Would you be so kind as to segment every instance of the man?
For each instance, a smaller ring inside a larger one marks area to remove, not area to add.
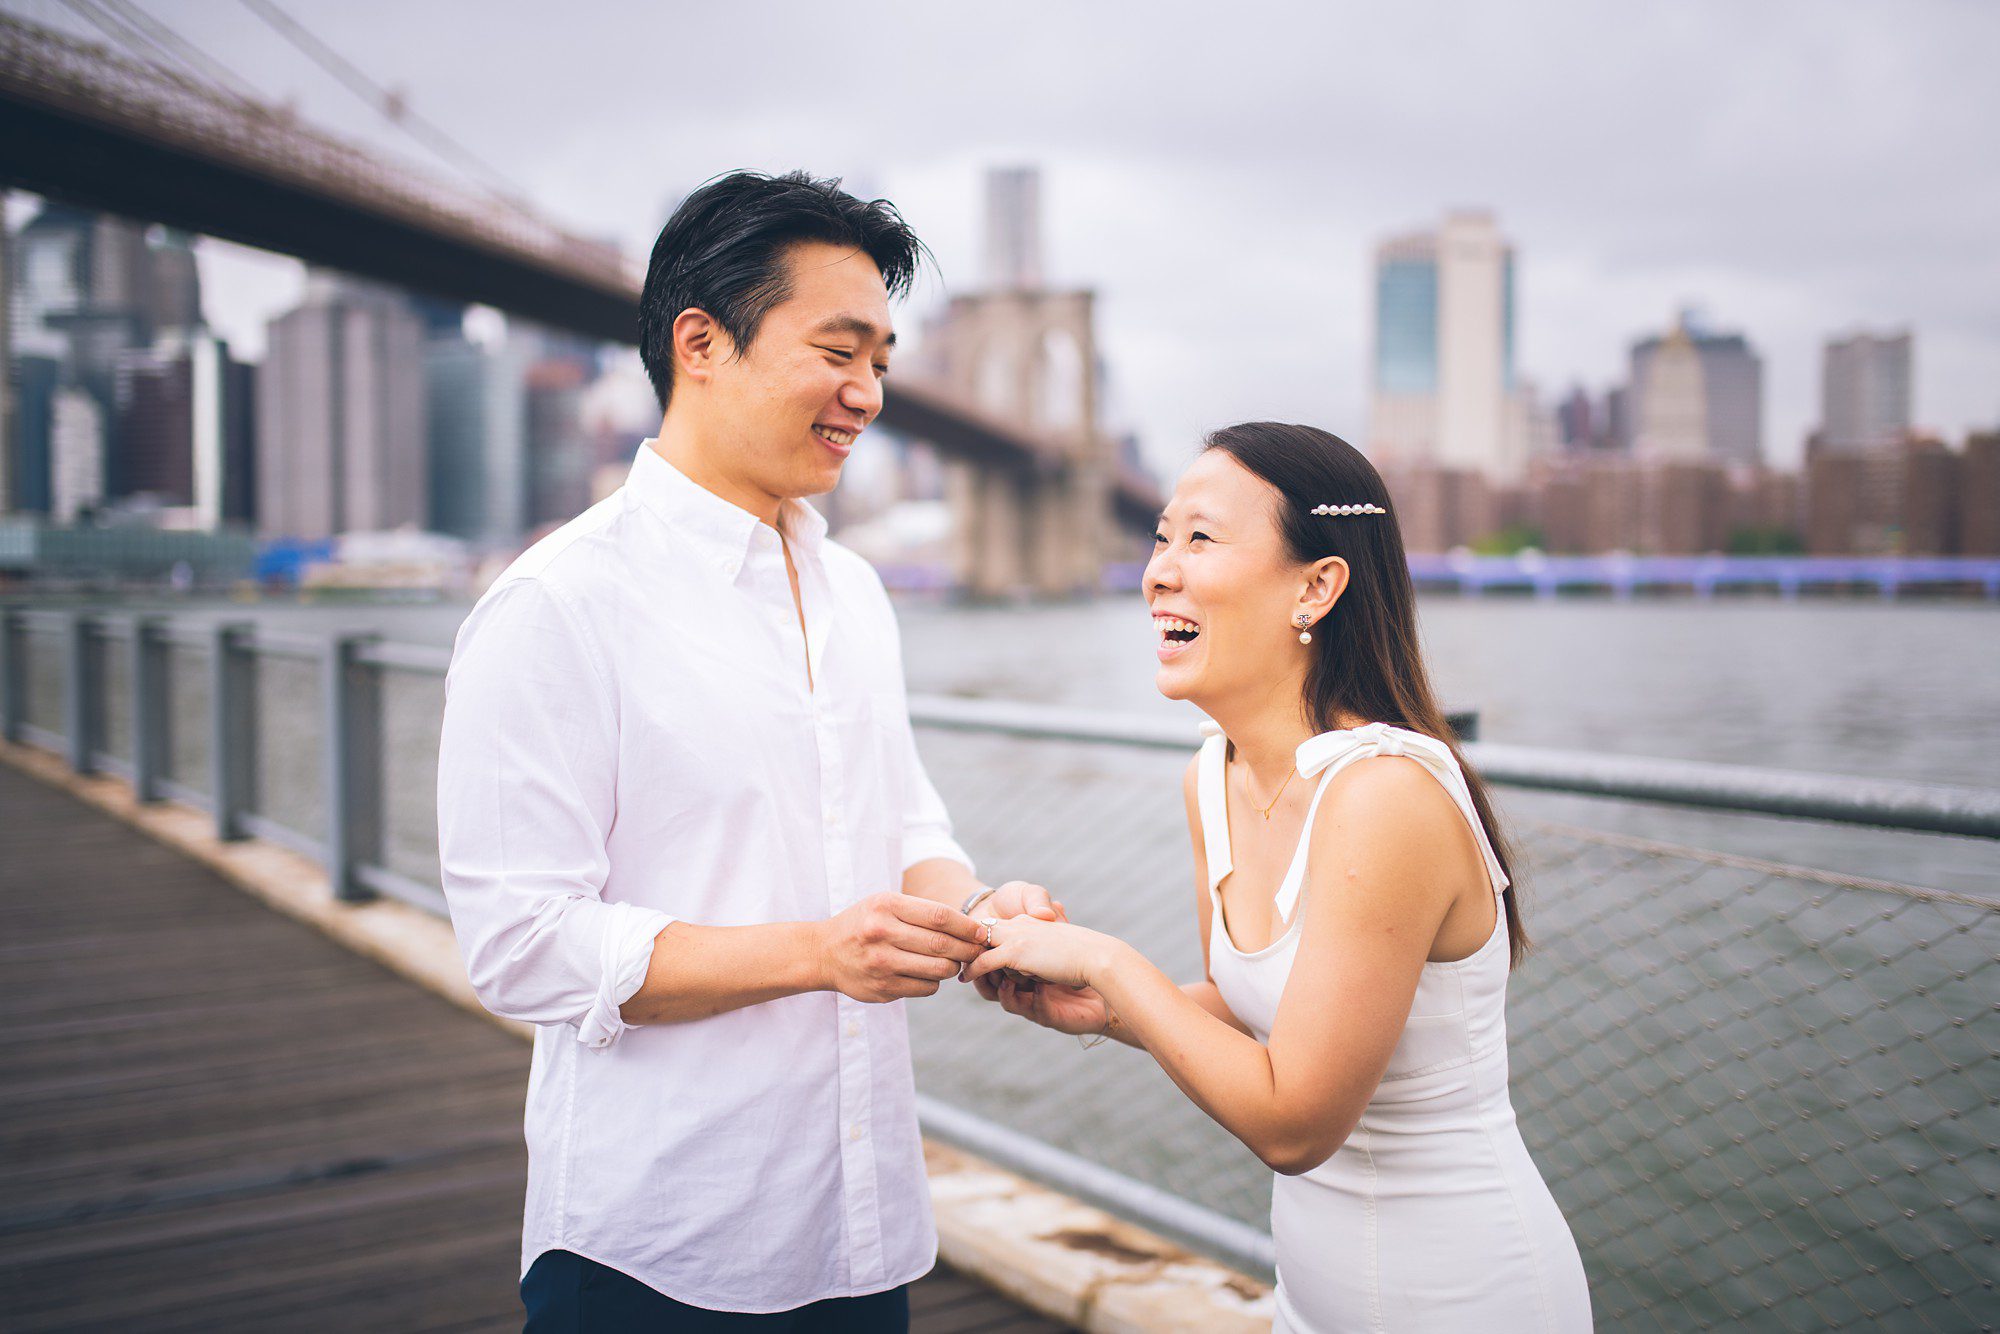
[[[526,551],[482,598],[459,631],[449,677],[438,775],[444,889],[472,985],[492,1012],[538,1025],[525,1119],[530,1161],[522,1261],[527,1330],[904,1329],[907,1284],[936,1257],[901,1000],[929,995],[981,951],[988,932],[970,916],[1059,915],[1039,886],[979,884],[914,750],[892,605],[870,566],[824,538],[825,522],[800,498],[828,491],[879,408],[893,342],[888,300],[907,293],[923,248],[894,210],[800,174],[725,176],[690,195],[659,234],[643,292],[640,351],[664,409],[659,435],[640,448],[625,488]]]

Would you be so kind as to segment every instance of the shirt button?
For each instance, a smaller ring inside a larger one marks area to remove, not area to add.
[[[827,828],[833,829],[838,827],[839,819],[837,812],[829,808],[824,815],[824,822]]]
[[[855,1020],[850,1020],[846,1023],[845,1032],[848,1037],[854,1037],[859,1035],[860,1029],[859,1025]]]
[[[849,1137],[851,1141],[859,1141],[862,1137],[862,1128],[858,1125],[851,1127]]]

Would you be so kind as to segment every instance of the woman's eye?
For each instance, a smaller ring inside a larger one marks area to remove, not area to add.
[[[1164,534],[1156,531],[1152,538],[1158,546],[1166,544],[1167,540]]]
[[[1207,534],[1197,531],[1190,535],[1190,542],[1197,541],[1205,541],[1210,540]]]
[[[889,373],[889,367],[885,364],[877,363],[874,368],[875,373],[878,378],[886,378]]]

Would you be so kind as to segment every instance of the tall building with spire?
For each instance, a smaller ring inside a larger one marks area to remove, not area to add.
[[[1629,380],[1630,448],[1652,457],[1730,465],[1756,465],[1762,463],[1763,367],[1760,356],[1741,333],[1720,333],[1706,327],[1692,312],[1683,310],[1668,333],[1639,340],[1631,347]],[[1666,399],[1655,403],[1655,385]],[[1688,396],[1698,395],[1698,407]]]
[[[1661,461],[1692,462],[1706,461],[1709,453],[1709,426],[1702,358],[1685,323],[1677,323],[1665,338],[1646,345],[1646,354],[1636,362],[1633,383],[1637,391],[1638,413],[1632,452],[1642,458]]]

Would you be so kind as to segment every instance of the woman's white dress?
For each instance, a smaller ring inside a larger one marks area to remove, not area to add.
[[[1278,1273],[1276,1330],[1501,1334],[1508,1331],[1587,1331],[1592,1327],[1587,1284],[1574,1238],[1520,1138],[1508,1092],[1508,1057],[1504,1009],[1510,957],[1503,910],[1490,936],[1474,954],[1458,962],[1425,962],[1405,1029],[1355,1130],[1330,1160],[1301,1175],[1275,1177],[1272,1217]],[[1211,895],[1210,972],[1222,998],[1259,1040],[1267,1042],[1301,936],[1301,898],[1314,815],[1331,777],[1370,755],[1407,755],[1435,775],[1473,827],[1497,900],[1506,883],[1451,749],[1432,738],[1385,723],[1320,734],[1298,747],[1299,775],[1320,778],[1296,853],[1275,898],[1284,933],[1264,949],[1244,954],[1229,937],[1217,888],[1232,869],[1224,778],[1226,738],[1212,726],[1198,760],[1198,798]]]

